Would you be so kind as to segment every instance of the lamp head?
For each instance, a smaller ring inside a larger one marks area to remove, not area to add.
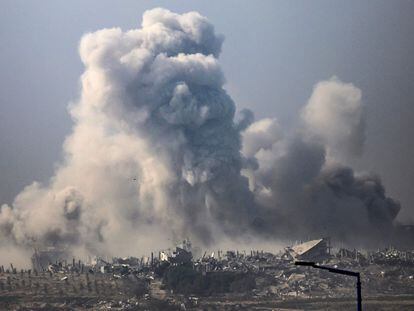
[[[295,263],[293,264],[300,266],[308,266],[313,267],[315,266],[315,262],[301,261],[295,261]]]

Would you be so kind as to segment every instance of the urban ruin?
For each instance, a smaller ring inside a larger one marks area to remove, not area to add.
[[[33,252],[31,269],[18,269],[12,264],[0,267],[0,309],[15,310],[202,310],[355,310],[355,279],[294,265],[297,260],[310,260],[332,267],[361,272],[364,310],[412,310],[414,303],[414,250],[401,250],[391,247],[374,251],[340,248],[335,247],[327,237],[296,244],[274,253],[258,250],[219,250],[200,253],[200,249],[192,246],[190,240],[185,240],[173,249],[155,251],[147,256],[106,259],[98,257],[83,260],[69,257],[64,250],[51,247]]]
[[[0,193],[0,310],[385,310],[414,310],[414,229],[412,153],[412,84],[414,68],[401,61],[413,56],[411,31],[403,31],[412,19],[409,9],[384,7],[380,15],[373,14],[378,3],[368,5],[358,19],[363,4],[332,3],[326,1],[302,3],[305,7],[271,1],[252,7],[222,1],[172,4],[179,13],[158,7],[150,9],[148,2],[130,1],[142,15],[140,23],[128,24],[131,10],[116,2],[84,1],[74,9],[62,1],[27,1],[2,1],[2,34],[0,99],[1,182]],[[70,99],[67,120],[55,106]],[[348,8],[348,15],[339,28],[337,22]],[[103,7],[108,11],[108,20],[101,17]],[[216,26],[202,12],[211,13]],[[395,20],[385,22],[392,12]],[[226,34],[231,44],[223,45]],[[394,44],[398,38],[407,45]],[[63,141],[61,150],[55,141]]]

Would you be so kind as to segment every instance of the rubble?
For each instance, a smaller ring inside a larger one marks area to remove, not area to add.
[[[326,240],[319,239],[288,247],[285,252],[276,254],[257,250],[241,251],[236,250],[207,252],[197,257],[193,257],[191,243],[184,243],[172,250],[161,250],[148,256],[105,259],[97,257],[87,261],[65,258],[47,262],[38,259],[43,257],[41,250],[36,251],[32,269],[19,271],[12,263],[9,268],[0,266],[0,297],[21,297],[17,300],[30,308],[92,308],[96,310],[131,310],[138,309],[165,310],[169,309],[184,310],[196,310],[206,308],[221,309],[232,308],[249,310],[255,306],[264,306],[268,304],[285,307],[294,302],[304,305],[327,301],[334,303],[352,303],[355,296],[355,281],[351,278],[297,266],[293,264],[296,259],[310,258],[328,266],[361,272],[364,299],[376,304],[379,296],[392,300],[397,296],[401,298],[398,303],[414,304],[414,252],[390,247],[385,249],[370,252],[353,249],[339,248],[334,251]],[[0,303],[0,309],[7,309],[14,303],[3,299]],[[45,306],[36,305],[41,301],[49,301]],[[373,309],[381,310],[380,304]]]
[[[299,244],[291,247],[287,247],[285,257],[295,260],[322,260],[326,259],[330,257],[330,252],[329,239],[316,239]]]

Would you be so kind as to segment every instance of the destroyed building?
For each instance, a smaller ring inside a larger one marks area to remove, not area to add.
[[[46,270],[50,264],[52,264],[63,261],[67,259],[67,254],[65,250],[54,247],[47,247],[47,248],[39,250],[40,249],[35,248],[34,253],[31,258],[32,265],[33,269],[40,271]]]
[[[171,257],[169,257],[170,262],[174,264],[180,264],[191,263],[192,258],[192,254],[191,252],[179,247],[176,247],[176,249],[173,253]]]
[[[0,266],[0,294],[6,297],[18,297],[29,308],[35,308],[37,304],[49,299],[54,302],[45,307],[67,306],[75,309],[87,301],[92,310],[171,310],[227,310],[252,310],[254,306],[258,308],[278,307],[285,308],[290,305],[296,309],[300,306],[304,309],[322,310],[328,306],[335,310],[349,310],[354,302],[355,286],[353,279],[333,274],[295,266],[293,261],[300,260],[323,262],[326,267],[335,267],[360,272],[363,286],[363,294],[372,306],[372,310],[409,310],[402,308],[414,306],[412,294],[414,290],[414,252],[402,250],[394,247],[374,251],[340,248],[331,248],[329,239],[317,239],[288,247],[285,253],[273,253],[260,250],[219,250],[209,253],[205,251],[203,256],[199,257],[192,256],[189,245],[181,244],[173,249],[158,251],[158,256],[154,256],[155,252],[141,257],[120,257],[108,258],[94,257],[84,262],[73,257],[70,261],[57,259],[66,257],[64,251],[51,248],[42,251],[36,250],[32,261],[40,266],[39,270],[18,270],[11,263],[11,270]],[[388,295],[393,303],[401,303],[394,309],[381,309],[382,301],[376,301],[378,295]],[[9,299],[0,303],[0,309],[16,309],[20,302]],[[313,308],[317,305],[321,308]]]
[[[330,246],[329,239],[325,238],[321,238],[323,239],[318,239],[312,240],[290,247],[286,248],[285,258],[291,260],[319,261],[324,260],[330,257]]]

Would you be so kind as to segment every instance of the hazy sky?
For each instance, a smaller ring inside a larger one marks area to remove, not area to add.
[[[159,6],[181,13],[195,10],[206,16],[225,37],[221,62],[227,81],[227,89],[239,108],[248,107],[255,111],[257,117],[276,116],[285,127],[295,122],[299,111],[311,94],[313,85],[336,74],[343,82],[351,82],[361,89],[368,116],[365,154],[353,164],[357,168],[376,172],[381,175],[390,195],[401,201],[403,208],[399,218],[405,220],[414,218],[414,148],[413,144],[414,98],[414,1],[175,1],[2,1],[0,5],[0,203],[10,203],[19,191],[34,180],[46,182],[53,173],[54,166],[61,157],[61,145],[66,135],[70,133],[71,121],[66,110],[69,103],[76,100],[79,93],[79,77],[83,70],[77,51],[78,44],[82,34],[102,28],[120,27],[124,30],[139,27],[144,10]]]

